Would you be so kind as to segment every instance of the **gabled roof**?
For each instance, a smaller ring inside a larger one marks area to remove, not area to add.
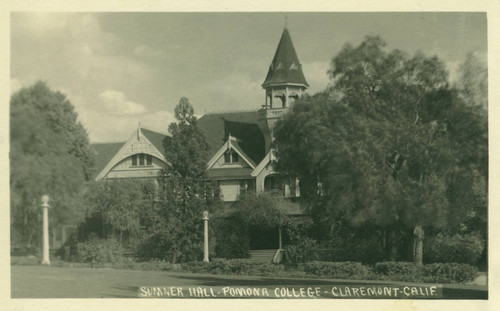
[[[210,148],[210,152],[209,157],[212,158],[227,141],[230,134],[238,139],[238,145],[249,158],[255,163],[260,163],[270,148],[271,140],[271,134],[263,115],[260,111],[248,111],[244,112],[213,113],[202,116],[198,121],[198,125],[205,136]]]
[[[302,71],[302,66],[299,61],[287,28],[285,28],[283,32],[273,59],[270,66],[265,80],[261,87],[265,88],[272,85],[289,84],[300,84],[306,87],[309,86]]]
[[[212,168],[219,158],[223,156],[224,153],[228,150],[232,150],[239,154],[240,158],[244,161],[253,169],[257,166],[256,165],[252,159],[245,153],[239,145],[236,137],[229,135],[227,142],[221,147],[208,163],[208,169]]]
[[[275,158],[273,150],[270,150],[269,152],[255,168],[252,172],[251,175],[254,177],[258,176],[267,165],[269,163],[270,163],[275,160]]]
[[[92,178],[95,178],[104,168],[111,160],[115,154],[119,151],[124,144],[124,142],[113,142],[111,143],[95,143],[91,144],[91,148],[92,148],[95,154],[95,163],[93,171],[93,175]]]
[[[95,143],[91,144],[91,148],[92,148],[96,156],[96,162],[95,162],[93,178],[97,178],[110,163],[117,160],[117,155],[121,152],[125,145],[129,143],[130,139],[124,142],[102,143]],[[138,128],[137,135],[141,134],[156,148],[158,152],[155,156],[160,157],[161,160],[165,161],[165,149],[163,145],[163,141],[165,138],[169,139],[169,136],[143,128]],[[131,138],[134,137],[135,133]]]
[[[141,132],[158,150],[159,151],[165,156],[165,148],[163,143],[165,139],[170,139],[170,136],[168,136],[164,134],[156,132],[143,128],[141,128]]]

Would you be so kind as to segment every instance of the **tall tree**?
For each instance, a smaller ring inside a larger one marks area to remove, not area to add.
[[[472,149],[485,143],[466,133],[456,133],[457,125],[464,122],[474,123],[474,114],[458,98],[456,92],[448,87],[446,70],[439,59],[418,54],[411,57],[398,50],[384,51],[385,42],[377,37],[368,37],[357,47],[346,45],[333,60],[329,72],[332,84],[328,91],[309,97],[304,97],[294,108],[293,113],[287,116],[276,128],[277,169],[300,178],[301,194],[312,203],[313,212],[322,216],[316,218],[330,219],[330,224],[341,217],[354,224],[373,224],[381,228],[387,249],[387,257],[394,259],[394,247],[398,239],[395,233],[412,230],[415,239],[414,258],[417,263],[422,264],[422,246],[425,229],[446,224],[450,208],[447,193],[450,174],[459,168],[466,170],[479,159],[470,157],[466,159],[461,152]]]
[[[89,218],[97,218],[102,224],[98,234],[105,238],[112,236],[116,239],[123,245],[124,241],[124,235],[128,236],[130,242],[137,242],[140,236],[140,228],[144,225],[153,226],[154,218],[150,214],[153,208],[154,201],[155,185],[153,181],[149,180],[107,180],[98,182],[91,182],[87,185],[84,197],[86,205],[86,216]]]
[[[482,60],[478,53],[469,52],[466,57],[465,61],[461,65],[459,69],[459,75],[457,83],[457,88],[459,89],[461,98],[468,104],[478,106],[485,110],[488,110],[488,72],[485,60]]]
[[[157,252],[153,252],[150,256],[169,259],[174,262],[197,260],[201,258],[203,249],[203,228],[202,213],[206,210],[210,210],[217,201],[218,190],[215,184],[209,180],[206,170],[206,163],[208,162],[209,148],[204,136],[197,125],[197,119],[194,114],[194,110],[187,98],[182,97],[175,109],[175,115],[178,122],[169,124],[170,138],[164,141],[166,157],[168,162],[163,175],[165,194],[165,199],[161,214],[163,221],[163,228],[151,235],[151,245],[155,245]]]
[[[41,230],[38,225],[38,218],[41,195],[48,194],[51,198],[51,220],[52,224],[76,222],[83,216],[79,198],[82,183],[89,178],[93,162],[93,155],[90,150],[87,133],[83,127],[77,120],[77,114],[69,101],[63,93],[51,91],[44,82],[38,82],[30,88],[24,88],[12,95],[10,105],[11,138],[10,151],[11,224],[13,243],[25,247],[32,247],[40,234]]]

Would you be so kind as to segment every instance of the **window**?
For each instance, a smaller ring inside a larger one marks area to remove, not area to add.
[[[239,157],[237,153],[233,151],[228,150],[224,155],[224,163],[228,164],[233,163],[238,163],[239,161]]]
[[[132,161],[132,165],[133,167],[140,166],[152,166],[152,156],[147,154],[136,154],[131,156]]]
[[[240,194],[251,192],[255,192],[254,181],[255,180],[241,180],[239,181],[240,185]]]

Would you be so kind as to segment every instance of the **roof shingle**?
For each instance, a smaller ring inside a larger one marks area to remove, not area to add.
[[[299,61],[288,30],[285,28],[270,66],[265,80],[261,87],[265,88],[274,84],[284,84],[288,83],[301,84],[307,87],[309,86],[302,71],[302,66]]]

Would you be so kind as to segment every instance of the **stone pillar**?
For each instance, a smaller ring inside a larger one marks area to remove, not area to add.
[[[204,227],[204,257],[203,261],[205,262],[209,262],[209,253],[208,234],[208,219],[209,221],[208,215],[208,211],[204,211],[203,213]]]
[[[49,199],[48,195],[47,195],[42,196],[43,219],[43,255],[42,264],[45,265],[50,265],[49,246],[49,228],[48,217]]]

